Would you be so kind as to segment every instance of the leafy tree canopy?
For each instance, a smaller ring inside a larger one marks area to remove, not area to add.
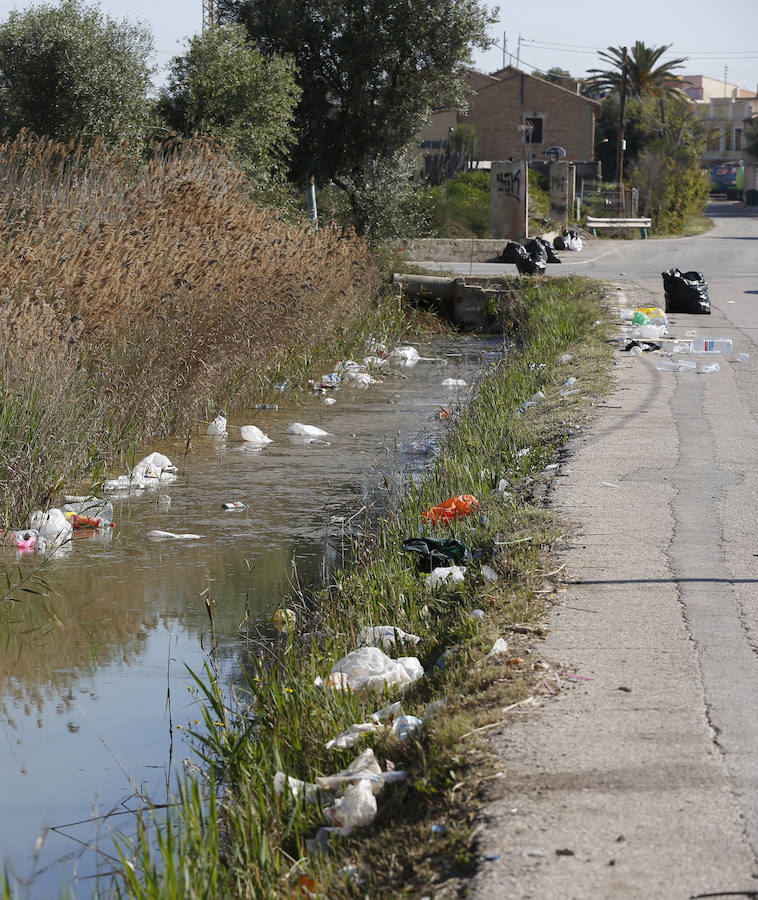
[[[185,135],[208,135],[229,142],[255,174],[262,173],[287,151],[293,137],[291,123],[300,92],[296,84],[293,61],[274,54],[265,57],[248,42],[246,31],[242,26],[216,26],[191,39],[187,53],[172,60],[169,81],[159,100],[159,111],[170,126]]]
[[[463,106],[465,94],[464,68],[473,46],[487,47],[486,27],[495,19],[478,0],[295,0],[217,0],[221,20],[243,24],[252,42],[266,54],[277,53],[295,58],[302,95],[296,118],[298,142],[292,157],[292,176],[302,184],[313,175],[322,184],[334,179],[350,193],[369,181],[376,187],[380,173],[417,135],[430,110],[447,102]]]
[[[680,78],[674,70],[682,68],[687,58],[678,58],[663,62],[659,61],[671,45],[664,45],[657,47],[649,47],[640,41],[636,41],[629,51],[626,66],[626,87],[629,94],[638,96],[647,93],[658,95],[675,90],[675,88],[664,88],[664,82]],[[587,82],[587,88],[595,90],[620,90],[623,78],[624,62],[623,48],[610,47],[598,54],[612,68],[606,69],[589,69],[588,71],[593,77]]]
[[[21,12],[14,10],[0,26],[0,127],[14,134],[25,128],[38,134],[63,140],[81,140],[86,146],[100,137],[107,144],[142,137],[148,121],[150,105],[147,97],[152,71],[148,61],[153,46],[151,33],[146,26],[126,20],[117,21],[77,0],[63,0],[56,6],[32,6]]]

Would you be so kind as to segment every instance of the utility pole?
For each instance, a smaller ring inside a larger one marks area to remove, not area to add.
[[[505,69],[506,67],[507,45],[507,33],[508,32],[504,31],[503,40],[503,47],[502,68]]]
[[[623,161],[623,155],[625,147],[624,130],[624,121],[626,94],[628,58],[626,45],[624,46],[622,67],[618,125],[617,140],[617,177],[619,192],[619,198],[620,214],[624,215]]]
[[[216,17],[215,0],[202,0],[202,31],[204,32],[208,29],[213,27],[216,23]]]
[[[518,38],[517,51],[516,68],[518,69],[520,66],[520,50],[522,39],[521,33],[520,32]]]

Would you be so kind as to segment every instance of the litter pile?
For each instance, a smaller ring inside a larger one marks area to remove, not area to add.
[[[667,312],[699,314],[710,314],[711,310],[707,283],[705,281],[702,273],[695,271],[682,272],[674,267],[662,273],[665,296],[665,307]]]

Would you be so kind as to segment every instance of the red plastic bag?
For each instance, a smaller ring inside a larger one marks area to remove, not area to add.
[[[422,517],[426,522],[447,524],[454,519],[466,517],[482,506],[477,498],[472,495],[459,495],[445,501],[439,505],[426,510],[422,513]]]

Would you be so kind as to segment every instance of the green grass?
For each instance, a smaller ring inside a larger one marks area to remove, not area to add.
[[[121,840],[120,896],[156,898],[307,896],[297,885],[318,896],[395,896],[471,870],[471,824],[476,807],[477,783],[491,771],[471,732],[502,716],[501,708],[526,696],[540,676],[520,647],[524,628],[536,628],[546,603],[545,576],[550,554],[560,536],[559,524],[532,500],[547,478],[543,467],[556,457],[589,398],[605,387],[601,373],[609,358],[605,328],[592,328],[600,313],[598,288],[579,278],[531,281],[523,298],[527,313],[517,347],[513,342],[506,359],[483,374],[471,403],[450,422],[441,451],[423,480],[393,502],[388,513],[355,545],[353,564],[316,595],[291,597],[288,604],[298,615],[293,629],[248,659],[243,689],[231,695],[210,665],[196,680],[203,699],[203,724],[194,735],[202,774],[186,774],[172,813],[145,814],[137,841]],[[384,735],[368,737],[350,751],[326,751],[325,742],[393,698],[391,692],[366,696],[316,686],[313,682],[354,646],[359,628],[391,623],[420,636],[420,644],[405,651],[419,656],[426,674],[402,695],[403,713],[421,715],[432,700],[445,703],[417,736],[401,744]],[[359,829],[321,858],[308,855],[305,844],[325,822],[321,807],[273,790],[277,770],[308,782],[343,768],[366,746],[372,746],[383,767],[390,763],[409,772],[407,781],[386,788],[379,798],[379,814],[371,828]],[[462,584],[431,590],[400,546],[404,538],[422,533],[422,510],[461,492],[477,496],[482,510],[446,528],[429,526],[429,532],[457,538],[478,554]],[[577,375],[582,397],[560,398],[559,387],[569,374]],[[513,656],[488,657],[488,650],[497,636],[507,636]],[[340,870],[347,861],[355,863],[366,882],[358,890]],[[519,415],[522,402],[539,388],[548,399]],[[485,583],[479,572],[485,561],[501,575],[495,587]],[[431,839],[430,822],[446,822],[448,834]],[[510,499],[495,490],[502,476],[510,482]],[[485,610],[482,623],[470,619],[474,606]],[[574,354],[570,364],[558,361],[569,349]],[[305,643],[304,630],[320,638]]]

